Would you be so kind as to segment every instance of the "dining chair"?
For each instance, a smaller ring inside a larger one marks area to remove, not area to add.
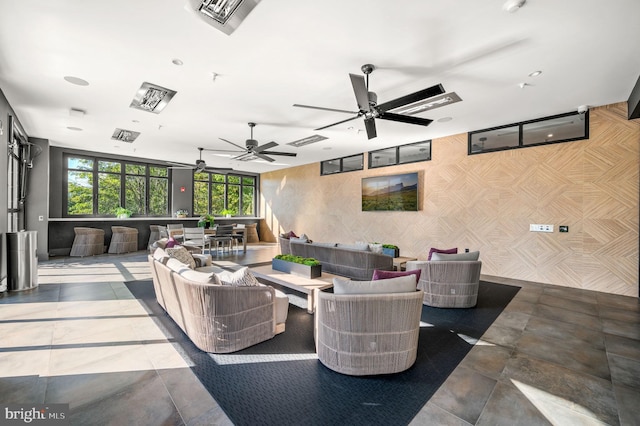
[[[207,249],[211,254],[211,243],[209,237],[205,233],[205,229],[201,227],[195,228],[183,228],[183,232],[184,240],[182,244],[185,246],[197,247],[201,248],[203,253]]]
[[[167,230],[169,237],[173,237],[175,239],[182,239],[183,237],[183,230],[184,228],[182,224],[167,224]]]
[[[216,228],[216,234],[210,239],[215,243],[216,249],[216,254],[221,247],[223,255],[225,246],[229,248],[229,252],[233,241],[233,225],[218,225]]]
[[[237,224],[235,227],[233,234],[232,232],[233,241],[235,246],[236,252],[238,251],[239,247],[239,243],[244,241],[245,237],[245,225],[243,224]],[[239,229],[242,231],[238,232],[234,231]]]

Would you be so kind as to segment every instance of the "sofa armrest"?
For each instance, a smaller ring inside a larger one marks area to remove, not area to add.
[[[200,259],[200,266],[197,267],[204,267],[211,266],[212,264],[212,258],[210,254],[194,253],[192,253],[193,258],[196,259]]]

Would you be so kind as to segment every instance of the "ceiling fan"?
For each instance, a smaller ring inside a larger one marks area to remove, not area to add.
[[[241,146],[223,138],[219,139],[230,144],[240,149],[240,151],[236,150],[228,150],[206,149],[209,151],[241,153],[232,159],[243,161],[248,161],[260,158],[271,163],[276,160],[267,155],[274,155],[295,157],[298,154],[294,153],[273,151],[267,151],[271,148],[279,145],[274,141],[259,146],[258,140],[253,139],[253,129],[256,125],[256,123],[250,122],[248,124],[251,130],[251,135],[250,139],[247,139],[245,143],[245,147]]]
[[[169,168],[176,169],[192,169],[197,172],[201,172],[205,170],[222,171],[231,171],[234,169],[230,168],[207,167],[205,160],[202,159],[202,151],[206,149],[198,146],[199,154],[199,159],[196,159],[194,165],[183,164],[181,163],[168,162],[166,163],[173,165]]]
[[[355,116],[332,124],[315,129],[316,130],[322,130],[363,116],[368,139],[376,138],[377,134],[375,123],[376,118],[424,126],[428,126],[433,120],[388,112],[391,110],[429,98],[440,95],[445,93],[443,86],[439,84],[419,91],[381,104],[377,104],[377,97],[376,93],[369,91],[369,75],[376,67],[371,64],[365,64],[360,68],[367,78],[356,74],[349,74],[357,103],[358,111],[351,111],[321,107],[298,104],[292,106],[353,114],[357,114]]]

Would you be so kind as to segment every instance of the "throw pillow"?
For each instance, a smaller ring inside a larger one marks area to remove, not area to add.
[[[426,260],[432,260],[432,257],[433,253],[453,254],[457,254],[458,250],[457,247],[455,248],[449,249],[445,249],[431,248],[428,255],[428,259]]]
[[[291,237],[290,240],[291,242],[302,243],[307,243],[308,241],[308,239],[307,238],[299,237]]]
[[[479,251],[474,252],[454,254],[450,254],[434,253],[431,260],[434,261],[477,261],[479,258]]]
[[[383,253],[383,248],[381,243],[372,243],[368,245],[371,252],[380,254]]]
[[[334,294],[371,294],[394,293],[399,293],[412,292],[416,291],[417,285],[416,276],[413,274],[394,278],[372,281],[353,281],[347,278],[337,278],[333,278]]]
[[[224,271],[218,274],[218,277],[223,285],[238,286],[259,286],[260,284],[253,274],[251,272],[248,267],[244,267],[234,272]]]
[[[189,269],[185,269],[181,271],[178,274],[188,280],[200,283],[209,284],[220,285],[222,284],[217,274],[213,273],[209,273],[201,272]]]
[[[346,244],[338,243],[337,246],[339,248],[362,251],[369,251],[369,246],[367,243],[359,244]]]
[[[403,276],[412,275],[416,275],[416,283],[420,280],[421,273],[421,269],[402,271],[391,271],[374,269],[372,280],[373,281],[392,278]]]
[[[171,257],[187,265],[190,269],[194,269],[196,267],[196,263],[192,255],[184,247],[180,246],[175,247],[166,249],[167,254]]]
[[[173,248],[177,245],[177,241],[172,237],[170,237],[167,242],[165,248]]]

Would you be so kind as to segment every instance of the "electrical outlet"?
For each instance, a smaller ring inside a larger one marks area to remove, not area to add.
[[[530,224],[530,231],[533,232],[544,232],[553,233],[554,231],[554,225],[548,224]]]

